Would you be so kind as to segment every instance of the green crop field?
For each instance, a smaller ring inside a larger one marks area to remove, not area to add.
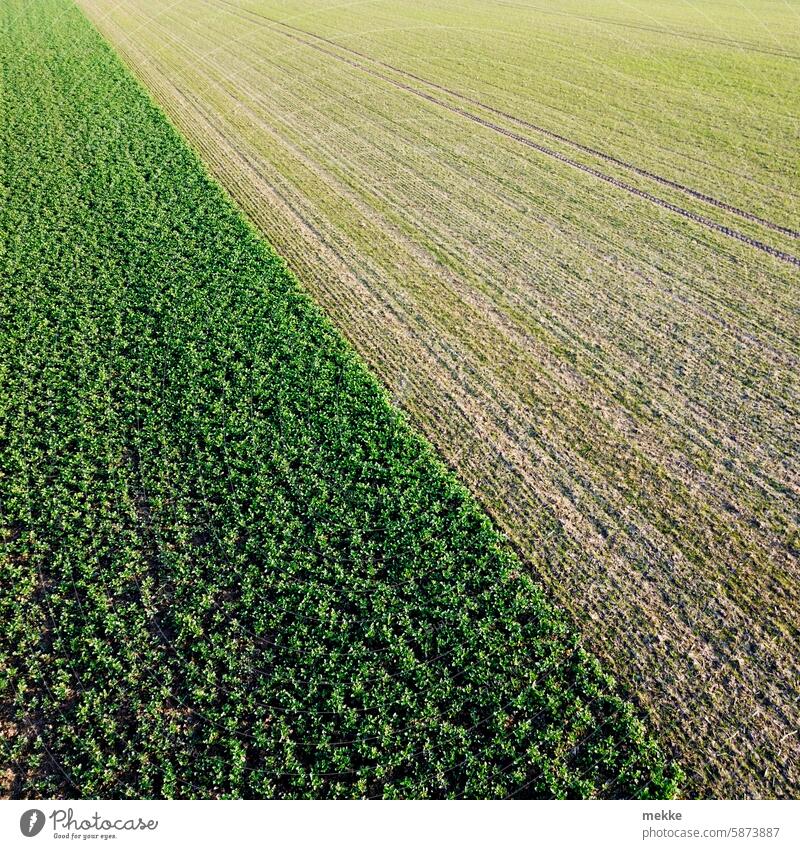
[[[800,285],[800,7],[795,0],[378,0],[343,4],[312,0],[77,0],[81,6],[391,394],[511,540],[527,569],[566,610],[591,648],[624,683],[686,766],[688,794],[727,796],[796,796],[800,790],[800,590]]]
[[[0,512],[2,543],[0,594],[0,777],[3,794],[18,797],[664,797],[676,793],[681,776],[645,726],[474,502],[394,408],[360,360],[203,169],[197,159],[71,0],[7,0],[0,10],[0,192]]]

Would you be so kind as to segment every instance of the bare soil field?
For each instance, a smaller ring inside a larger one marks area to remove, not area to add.
[[[471,489],[596,652],[650,715],[689,773],[689,794],[726,797],[796,796],[800,787],[799,613],[800,415],[800,168],[800,10],[793,2],[633,3],[434,2],[329,4],[313,0],[77,0],[83,9],[386,386],[394,399]]]

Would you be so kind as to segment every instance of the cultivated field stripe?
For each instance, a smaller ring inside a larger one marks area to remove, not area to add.
[[[706,194],[676,181],[666,178],[602,151],[520,118],[455,90],[346,46],[336,41],[243,7],[239,7],[224,0],[216,0],[217,3],[308,36],[331,45],[341,50],[408,77],[463,101],[474,105],[529,129],[656,182],[756,224],[796,239],[800,239],[800,232],[776,223]]]

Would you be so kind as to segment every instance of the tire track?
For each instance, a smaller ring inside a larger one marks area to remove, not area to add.
[[[341,44],[331,39],[247,9],[243,9],[223,0],[219,0],[224,5],[310,37],[409,78],[510,121],[518,125],[622,168],[672,189],[678,191],[735,216],[795,239],[800,239],[800,232],[776,223],[685,185],[623,160],[613,155],[584,144],[506,112],[460,92]]]
[[[704,215],[686,209],[609,175],[536,142],[531,139],[438,98],[412,86],[394,79],[382,73],[290,32],[268,27],[271,30],[383,81],[461,117],[589,175],[630,194],[744,244],[782,261],[800,268],[800,258],[711,219]],[[261,15],[255,16],[282,26],[286,25]],[[224,5],[235,8],[223,0]]]

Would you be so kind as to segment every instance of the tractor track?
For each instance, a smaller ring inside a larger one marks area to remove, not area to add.
[[[751,247],[784,262],[800,267],[800,258],[705,216],[665,200],[538,143],[531,139],[438,98],[409,84],[404,83],[295,34],[269,26],[271,30],[304,45],[378,78],[385,82],[464,118],[613,186],[632,195],[648,201],[659,207]],[[345,50],[340,45],[259,14],[240,9],[222,0],[223,5],[255,17],[311,36]],[[356,54],[373,62],[366,54]],[[670,185],[666,178],[660,178],[665,184]],[[609,155],[605,156],[612,161],[617,161]],[[558,135],[551,134],[560,140]],[[792,231],[787,232],[799,236]]]

